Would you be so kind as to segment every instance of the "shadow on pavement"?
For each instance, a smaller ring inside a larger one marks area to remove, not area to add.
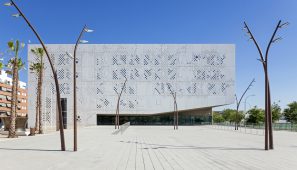
[[[8,150],[23,151],[60,151],[63,152],[60,150],[54,150],[40,149],[24,149],[10,148],[0,148],[0,150]]]
[[[170,145],[154,144],[146,143],[142,142],[122,141],[121,141],[119,142],[128,143],[142,144],[147,145],[152,145],[152,147],[151,149],[202,149],[200,150],[204,149],[221,150],[255,150],[264,151],[264,149],[258,148],[241,148],[225,147],[206,147],[190,146],[182,146]],[[144,147],[146,148],[141,148],[144,149],[149,149],[151,148]]]

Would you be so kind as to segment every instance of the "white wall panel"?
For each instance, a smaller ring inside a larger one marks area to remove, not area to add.
[[[168,85],[177,93],[178,109],[183,110],[229,104],[234,102],[235,62],[235,45],[213,44],[214,45],[195,44],[95,44],[91,45],[81,44],[78,49],[77,55],[78,59],[77,68],[78,108],[78,112],[82,119],[84,124],[96,124],[95,114],[115,114],[117,96],[115,90],[119,91],[127,77],[127,85],[123,93],[120,103],[121,114],[152,114],[156,113],[169,112],[173,110],[172,103],[173,102]],[[61,97],[67,98],[68,108],[68,123],[72,124],[73,101],[72,96],[73,84],[73,62],[65,53],[66,51],[73,53],[73,45],[57,44],[47,45],[55,64],[59,78]],[[46,62],[46,70],[44,84],[45,97],[48,103],[44,114],[49,125],[55,125],[55,94],[52,76],[48,62]],[[29,113],[30,119],[34,118],[35,111],[36,85],[35,75],[29,72]],[[29,51],[28,55],[29,61],[36,60],[36,57]],[[29,45],[29,49],[40,46],[36,45]],[[53,112],[49,115],[49,111]]]

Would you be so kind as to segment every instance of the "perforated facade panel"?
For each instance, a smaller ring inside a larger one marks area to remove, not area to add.
[[[104,44],[84,45],[80,44],[77,53],[77,79],[78,115],[80,115],[83,124],[96,124],[96,114],[114,114],[116,109],[117,95],[116,91],[119,92],[125,80],[127,80],[120,103],[120,114],[151,114],[169,112],[173,111],[173,100],[169,88],[173,91],[177,93],[178,110],[184,110],[229,104],[234,102],[235,63],[235,45],[212,45],[190,44]],[[66,55],[66,51],[72,54],[74,45],[56,44],[47,46],[56,67],[60,85],[61,98],[67,98],[68,108],[68,123],[72,125],[73,99],[73,60]],[[46,65],[43,91],[44,111],[43,118],[45,122],[45,126],[54,126],[56,122],[55,93],[55,88],[51,70],[46,58],[45,66]],[[31,122],[34,120],[35,111],[36,89],[37,81],[35,77],[36,75],[29,72],[29,115]],[[37,45],[29,45],[28,56],[30,62],[37,59],[30,51],[31,48],[40,47]]]

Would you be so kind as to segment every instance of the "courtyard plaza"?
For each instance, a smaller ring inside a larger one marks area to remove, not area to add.
[[[78,152],[72,152],[73,142],[72,129],[65,130],[67,151],[64,152],[60,151],[60,141],[58,132],[53,132],[42,135],[24,137],[20,137],[15,139],[8,139],[3,136],[0,137],[0,151],[1,155],[0,162],[1,169],[10,170],[20,169],[25,170],[56,169],[73,170],[104,169],[108,170],[119,169],[145,169],[150,170],[157,169],[190,169],[188,170],[205,169],[248,169],[255,170],[260,169],[279,170],[292,169],[297,169],[297,133],[286,131],[274,131],[275,146],[274,150],[264,151],[264,137],[261,132],[252,134],[241,131],[225,130],[213,127],[209,125],[204,126],[179,126],[179,130],[173,130],[173,126],[130,126],[123,134],[119,133],[117,135],[111,134],[115,131],[114,126],[102,126],[80,127],[78,135]]]

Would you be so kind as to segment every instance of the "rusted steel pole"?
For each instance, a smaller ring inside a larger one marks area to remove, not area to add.
[[[270,86],[268,74],[268,57],[270,48],[272,43],[276,42],[276,41],[282,39],[280,38],[275,38],[275,36],[278,30],[283,26],[288,25],[288,23],[283,23],[283,25],[281,20],[280,19],[273,33],[266,49],[265,57],[264,59],[263,54],[258,44],[249,28],[245,22],[244,23],[245,27],[243,28],[247,29],[247,33],[250,35],[250,39],[253,40],[253,41],[256,46],[260,56],[260,59],[259,59],[263,66],[263,68],[265,75],[265,150],[272,149],[274,149],[273,134],[272,118],[271,105],[271,99]]]
[[[54,78],[56,91],[56,96],[58,113],[58,117],[60,134],[61,146],[61,150],[64,151],[66,150],[65,146],[64,129],[63,120],[61,103],[60,94],[59,84],[57,76],[56,71],[51,60],[49,53],[46,47],[41,38],[33,26],[29,21],[24,14],[16,4],[13,0],[10,0],[12,5],[16,8],[19,13],[31,29],[41,44],[45,52],[51,67],[52,73]]]
[[[77,151],[77,96],[76,89],[77,91],[76,81],[77,77],[76,76],[76,63],[77,57],[76,59],[77,53],[77,49],[80,42],[82,36],[85,31],[86,27],[86,24],[81,31],[79,35],[74,48],[73,59],[73,108],[73,116],[74,134],[74,143],[73,150],[76,151]]]

